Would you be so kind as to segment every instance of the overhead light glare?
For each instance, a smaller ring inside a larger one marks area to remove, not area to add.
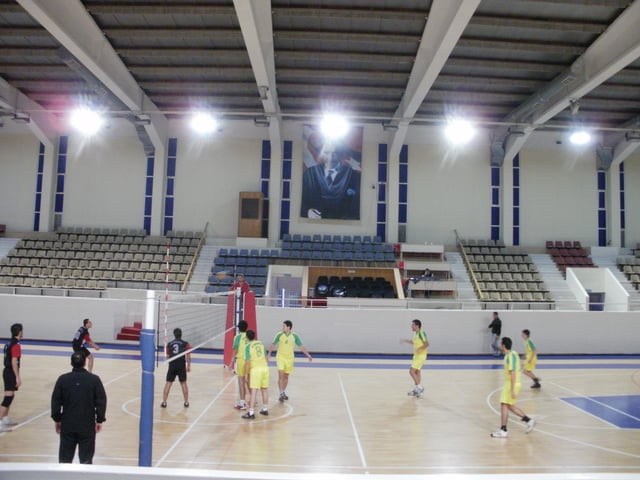
[[[72,127],[85,135],[92,135],[99,131],[104,124],[104,119],[99,113],[93,110],[83,107],[84,108],[79,108],[71,112],[69,122]]]
[[[570,142],[575,145],[583,145],[588,144],[591,140],[591,136],[588,131],[580,130],[572,132],[569,138]]]
[[[193,130],[200,134],[207,134],[212,132],[216,130],[217,126],[217,122],[215,118],[209,113],[200,112],[193,115],[190,124]]]
[[[452,143],[462,145],[470,141],[475,136],[475,129],[471,123],[465,120],[459,119],[450,120],[445,130],[445,137]]]
[[[344,137],[348,133],[350,126],[346,119],[342,115],[336,114],[326,114],[321,121],[320,128],[323,135],[328,139],[339,139]]]

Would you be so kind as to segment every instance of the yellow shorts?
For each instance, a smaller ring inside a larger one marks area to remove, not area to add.
[[[277,357],[276,355],[276,361],[277,369],[280,371],[284,371],[284,373],[289,374],[292,372],[294,365],[294,359],[292,358],[285,358]]]
[[[236,359],[236,364],[235,369],[238,376],[245,376],[247,372],[246,371],[246,360],[244,359]]]
[[[413,359],[412,360],[411,368],[415,369],[416,370],[421,370],[421,369],[426,361],[427,357],[422,355],[416,356],[414,355]]]
[[[269,387],[269,371],[268,367],[258,367],[250,369],[249,382],[249,387],[252,389],[260,389]]]
[[[537,358],[535,357],[528,361],[525,360],[524,366],[524,370],[527,371],[533,371],[535,368],[537,362]]]
[[[500,402],[509,405],[513,405],[515,404],[521,388],[521,384],[516,382],[514,390],[515,398],[511,396],[511,384],[505,384],[502,391],[501,395]]]

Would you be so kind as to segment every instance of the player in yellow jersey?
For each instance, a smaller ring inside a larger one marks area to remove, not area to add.
[[[523,371],[523,373],[534,381],[534,384],[530,388],[537,389],[541,388],[540,378],[536,376],[533,372],[535,368],[537,361],[537,353],[536,346],[530,338],[530,332],[527,328],[522,331],[522,338],[524,339],[526,351],[525,356],[525,361]]]
[[[518,353],[512,350],[512,340],[508,337],[503,337],[501,343],[501,350],[504,355],[504,375],[505,381],[500,399],[501,405],[501,427],[498,431],[491,433],[491,437],[498,438],[508,438],[507,427],[509,410],[520,417],[522,421],[526,423],[526,427],[525,432],[528,433],[532,431],[535,425],[535,420],[529,417],[520,409],[515,404],[521,388],[520,373],[521,369],[520,360]]]
[[[286,393],[289,376],[293,369],[294,363],[294,350],[297,345],[310,361],[312,361],[312,357],[303,344],[302,340],[296,333],[292,332],[292,322],[286,319],[283,323],[282,331],[276,334],[268,352],[267,359],[268,362],[274,349],[277,345],[276,363],[278,371],[279,401],[282,402],[289,399]]]
[[[426,334],[422,329],[422,322],[418,319],[414,319],[411,324],[411,328],[413,332],[413,338],[409,340],[404,340],[401,342],[413,345],[413,356],[412,363],[409,370],[409,373],[415,384],[415,388],[408,392],[408,395],[412,396],[421,397],[424,391],[424,388],[421,383],[421,369],[426,361],[427,355],[427,349],[429,345]]]
[[[245,350],[247,342],[246,339],[246,333],[248,326],[247,322],[241,319],[238,323],[238,333],[234,338],[233,347],[232,364],[228,367],[233,368],[233,359],[235,359],[235,371],[238,377],[239,402],[234,407],[235,409],[242,410],[246,410],[246,395],[248,387],[246,380],[246,371]]]
[[[268,399],[269,371],[265,353],[265,348],[263,343],[257,340],[254,330],[247,330],[246,335],[247,343],[245,349],[246,366],[247,372],[245,378],[250,388],[250,392],[249,411],[241,418],[248,419],[255,419],[255,410],[257,391],[261,390],[262,400],[263,404],[259,414],[268,416]]]

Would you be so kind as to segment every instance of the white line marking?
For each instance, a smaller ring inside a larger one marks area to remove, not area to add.
[[[185,430],[177,439],[174,443],[156,463],[154,466],[159,467],[162,463],[171,453],[193,428],[199,421],[207,412],[212,405],[218,400],[223,393],[231,384],[235,382],[235,377],[232,377],[226,384],[217,394],[207,405],[203,410],[201,414],[193,421],[190,424]]]
[[[357,430],[355,424],[346,393],[342,379],[341,375],[338,372],[338,376],[346,407],[356,442],[360,458],[363,468],[368,468],[367,464]]]
[[[640,421],[640,418],[639,418],[628,413],[620,410],[616,408],[605,403],[599,401],[590,396],[584,395],[574,391],[566,387],[559,385],[555,383],[551,382],[555,386],[562,389],[567,391],[574,395],[585,399],[604,407],[629,418]],[[615,426],[619,429],[620,427]],[[615,396],[614,394],[610,396]]]
[[[15,426],[12,426],[10,431],[14,431],[35,421],[44,416],[51,416],[51,411],[50,409],[31,417]],[[103,384],[106,386],[123,378],[135,372],[130,371]],[[4,432],[0,434],[1,437],[5,433],[9,432]]]
[[[577,444],[603,451],[633,458],[640,458],[640,455],[613,449],[589,443],[559,435],[540,429],[536,427],[532,434],[536,433],[548,436],[571,443]],[[491,410],[498,415],[501,414],[490,404],[490,399],[493,394],[503,389],[499,388],[489,392],[486,398],[486,402],[490,409]],[[509,418],[509,422],[519,423]],[[565,388],[566,390],[571,391],[571,390]],[[567,404],[565,401],[563,404]]]

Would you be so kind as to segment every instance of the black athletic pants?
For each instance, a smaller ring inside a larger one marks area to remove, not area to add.
[[[92,464],[92,460],[95,452],[95,439],[96,435],[95,430],[91,432],[81,432],[83,433],[74,432],[60,433],[59,463],[72,463],[74,457],[76,446],[78,447],[79,460],[81,464]]]

